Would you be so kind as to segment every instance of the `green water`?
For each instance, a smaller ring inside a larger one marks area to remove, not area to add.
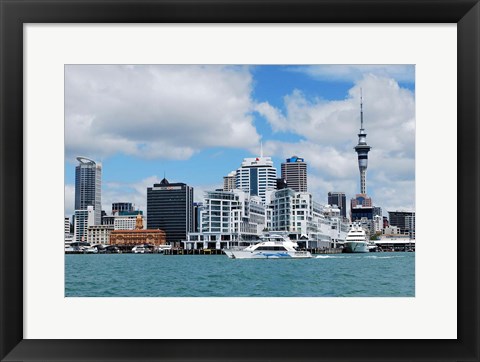
[[[223,255],[214,256],[204,255],[166,256],[159,254],[97,254],[65,255],[65,296],[70,297],[411,297],[415,296],[415,253],[397,252],[392,253],[341,254],[335,255],[318,255],[312,259],[264,260],[232,260]]]

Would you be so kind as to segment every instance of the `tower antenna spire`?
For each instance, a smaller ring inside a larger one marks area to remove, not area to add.
[[[263,144],[261,140],[260,143],[260,157],[263,158]]]
[[[361,116],[361,129],[365,129],[363,127],[363,103],[362,88],[360,88],[360,100]]]

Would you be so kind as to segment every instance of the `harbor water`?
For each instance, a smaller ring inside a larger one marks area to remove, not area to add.
[[[415,252],[384,252],[380,253],[317,255],[310,259],[295,260],[229,259],[224,255],[191,255],[169,256],[158,254],[93,254],[65,255],[65,297],[72,297],[415,297]]]

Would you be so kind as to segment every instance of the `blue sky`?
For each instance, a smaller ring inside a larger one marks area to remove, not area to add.
[[[225,175],[239,167],[244,157],[259,156],[262,141],[264,156],[271,156],[279,174],[281,162],[294,154],[305,158],[309,168],[309,190],[319,203],[326,203],[328,191],[345,191],[349,199],[359,192],[359,176],[356,155],[353,149],[358,140],[357,134],[360,122],[360,87],[363,93],[364,119],[368,143],[372,146],[367,174],[367,191],[376,205],[386,209],[414,209],[415,149],[415,70],[413,65],[358,65],[266,66],[134,65],[67,65],[65,71],[65,215],[72,215],[73,209],[75,157],[80,155],[100,161],[103,168],[102,203],[104,211],[110,211],[112,202],[132,202],[141,209],[146,209],[146,188],[166,176],[170,182],[185,182],[195,188],[195,199],[202,200],[203,191],[221,187]]]

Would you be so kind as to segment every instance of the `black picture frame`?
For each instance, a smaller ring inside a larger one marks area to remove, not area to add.
[[[479,361],[479,220],[479,108],[480,6],[477,0],[386,0],[382,1],[362,0],[260,0],[256,1],[234,0],[131,0],[119,1],[97,0],[0,0],[1,93],[0,116],[0,296],[0,357],[2,361],[171,361],[422,361]],[[158,23],[448,23],[457,23],[458,49],[458,121],[458,177],[458,257],[458,338],[454,340],[288,340],[233,340],[23,340],[23,176],[23,25],[28,23]]]

